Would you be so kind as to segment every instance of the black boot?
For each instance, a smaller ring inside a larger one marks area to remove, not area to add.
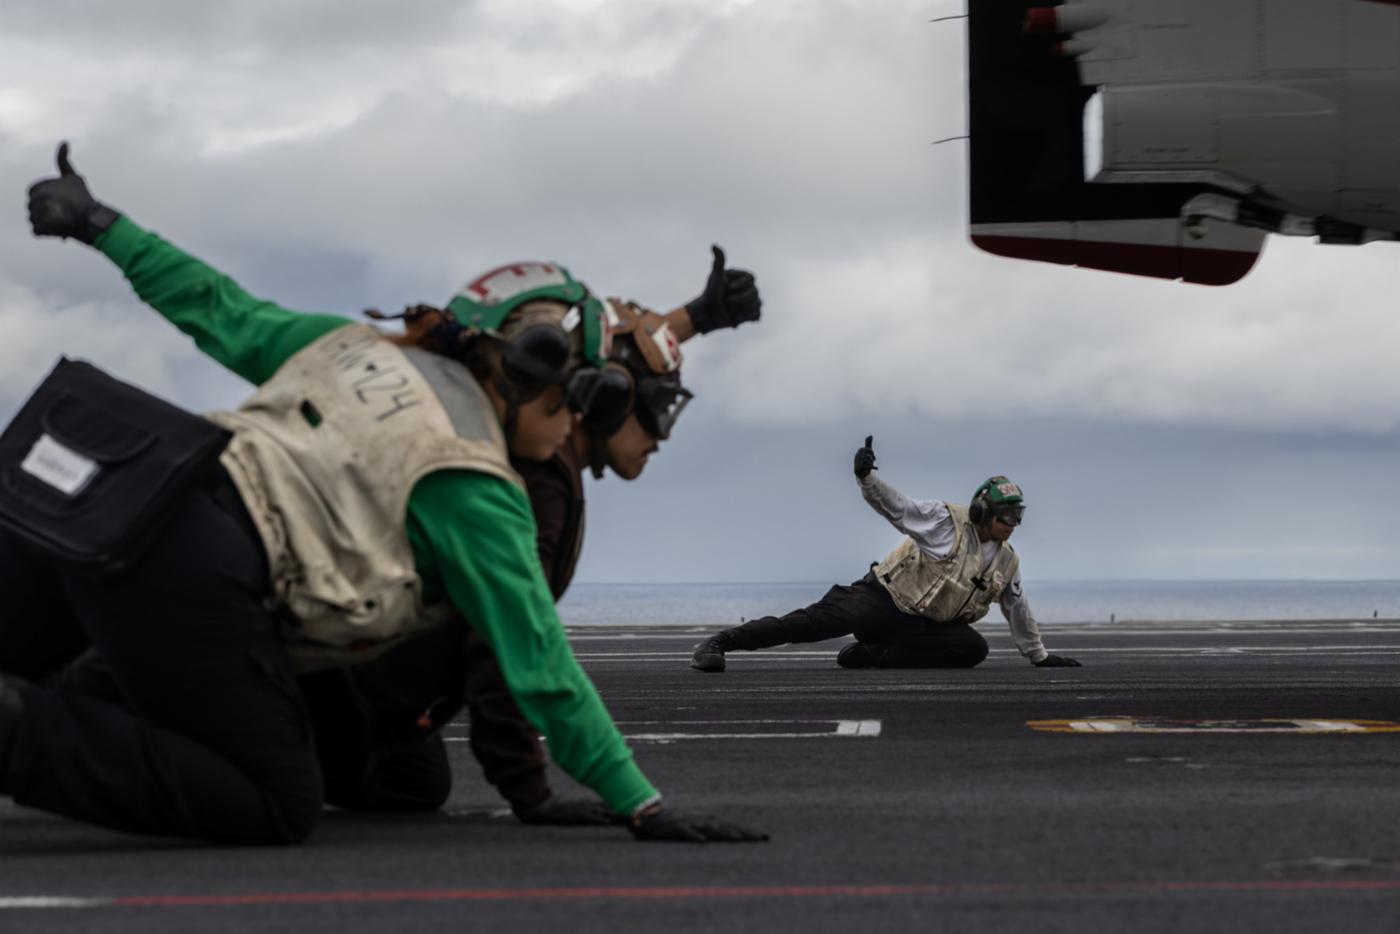
[[[730,630],[725,630],[703,641],[695,646],[691,666],[695,670],[706,672],[723,672],[725,668],[725,662],[724,653],[732,647],[732,639],[730,635]]]
[[[881,646],[877,644],[857,641],[844,646],[839,652],[836,660],[839,666],[848,669],[856,669],[876,667],[880,667],[878,663]]]

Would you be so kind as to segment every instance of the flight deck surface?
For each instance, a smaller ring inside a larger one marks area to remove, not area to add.
[[[638,844],[621,828],[544,828],[519,825],[481,778],[458,723],[446,732],[457,781],[446,811],[425,816],[367,816],[330,811],[309,844],[288,848],[225,848],[116,834],[0,803],[0,932],[494,930],[523,931],[1035,931],[1393,931],[1400,923],[1400,731],[1400,621],[1366,620],[1280,623],[1146,623],[1045,627],[1048,648],[1083,661],[1080,669],[1035,669],[1016,654],[1002,626],[983,625],[993,651],[982,667],[967,671],[845,671],[833,664],[839,642],[731,654],[725,674],[701,674],[686,667],[701,630],[572,628],[570,638],[646,771],[675,807],[717,814],[773,834],[770,843],[745,845]],[[559,794],[583,794],[568,778],[553,775]]]

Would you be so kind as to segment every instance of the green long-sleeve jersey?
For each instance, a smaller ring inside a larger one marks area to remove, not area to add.
[[[552,757],[571,776],[594,790],[615,810],[628,812],[657,793],[637,766],[590,680],[575,661],[561,625],[536,552],[536,527],[527,496],[517,487],[497,477],[465,470],[444,470],[429,474],[414,486],[408,502],[405,530],[428,601],[446,597],[492,647],[519,708],[548,739]],[[231,279],[122,216],[94,244],[120,268],[140,298],[195,341],[199,350],[256,385],[268,380],[289,357],[328,332],[352,322],[339,315],[296,312],[250,295]]]

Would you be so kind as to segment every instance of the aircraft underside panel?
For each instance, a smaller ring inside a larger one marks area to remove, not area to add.
[[[1227,285],[1240,279],[1252,269],[1264,244],[1264,233],[1209,220],[1196,225],[1188,232],[1177,218],[1145,220],[1074,221],[972,225],[971,240],[979,249],[998,255],[1208,285]]]
[[[1089,184],[1084,177],[1083,109],[1093,91],[1080,84],[1076,63],[1055,54],[1051,43],[1027,44],[1022,29],[1029,3],[1024,0],[979,0],[969,5],[970,235],[979,248],[998,255],[1207,284],[1229,284],[1249,272],[1262,246],[1263,234],[1222,224],[1197,225],[1189,232],[1181,217],[1183,208],[1194,196],[1214,189],[1195,183],[1153,183]]]
[[[976,246],[999,255],[1211,284],[1232,283],[1251,270],[1268,232],[1354,245],[1400,237],[1400,0],[976,0],[968,5],[969,148],[969,229]],[[1086,105],[1098,93],[1100,97],[1086,127]],[[1086,159],[1086,136],[1095,141],[1094,159]]]

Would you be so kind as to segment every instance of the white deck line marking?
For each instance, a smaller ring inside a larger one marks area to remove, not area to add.
[[[835,723],[839,724],[865,722],[863,721],[834,721],[828,718],[810,719],[786,719],[747,719],[725,720],[616,720],[615,724],[638,725],[659,724],[694,725],[768,724],[826,724]],[[881,721],[872,721],[878,724]]]
[[[1116,637],[1206,635],[1259,636],[1266,635],[1395,633],[1400,632],[1400,623],[1379,624],[1368,621],[1364,623],[1344,623],[1328,625],[1306,624],[1283,626],[1226,625],[1212,624],[1204,626],[1184,623],[1177,627],[1139,629],[1127,624],[1042,624],[1043,633],[1056,636],[1112,635]],[[699,641],[699,637],[719,631],[711,626],[674,632],[646,631],[593,632],[594,629],[605,629],[611,627],[566,627],[570,639],[576,641],[686,640],[692,643]],[[986,638],[1009,640],[1009,634],[993,625],[978,629]]]
[[[1066,650],[1078,654],[1113,654],[1147,656],[1212,655],[1315,654],[1330,656],[1349,655],[1400,655],[1400,645],[1246,645],[1110,646],[1076,646]],[[774,659],[834,658],[837,651],[833,648],[824,650],[767,650],[751,653],[726,655],[726,661],[747,661]],[[609,652],[580,651],[574,653],[578,660],[644,659],[683,660],[688,656],[683,653],[663,651]],[[992,647],[989,653],[994,656],[1018,656],[1018,652],[1012,648]]]
[[[881,731],[882,722],[878,720],[862,720],[860,721],[839,721],[837,729],[837,735],[858,736],[879,736]]]
[[[36,896],[0,896],[0,910],[13,909],[93,908],[111,904],[109,899],[56,896]]]
[[[623,734],[628,741],[641,743],[650,742],[665,743],[677,741],[702,740],[784,739],[821,739],[830,738],[842,734],[830,733],[715,733],[711,734],[655,733],[653,734]]]
[[[670,742],[680,740],[755,739],[868,738],[878,737],[882,730],[882,720],[745,720],[723,721],[617,721],[631,724],[672,723],[686,725],[780,724],[830,724],[832,729],[801,732],[733,732],[689,733],[675,732],[641,733],[623,732],[624,739],[640,742]],[[468,736],[443,736],[444,742],[468,742]]]

